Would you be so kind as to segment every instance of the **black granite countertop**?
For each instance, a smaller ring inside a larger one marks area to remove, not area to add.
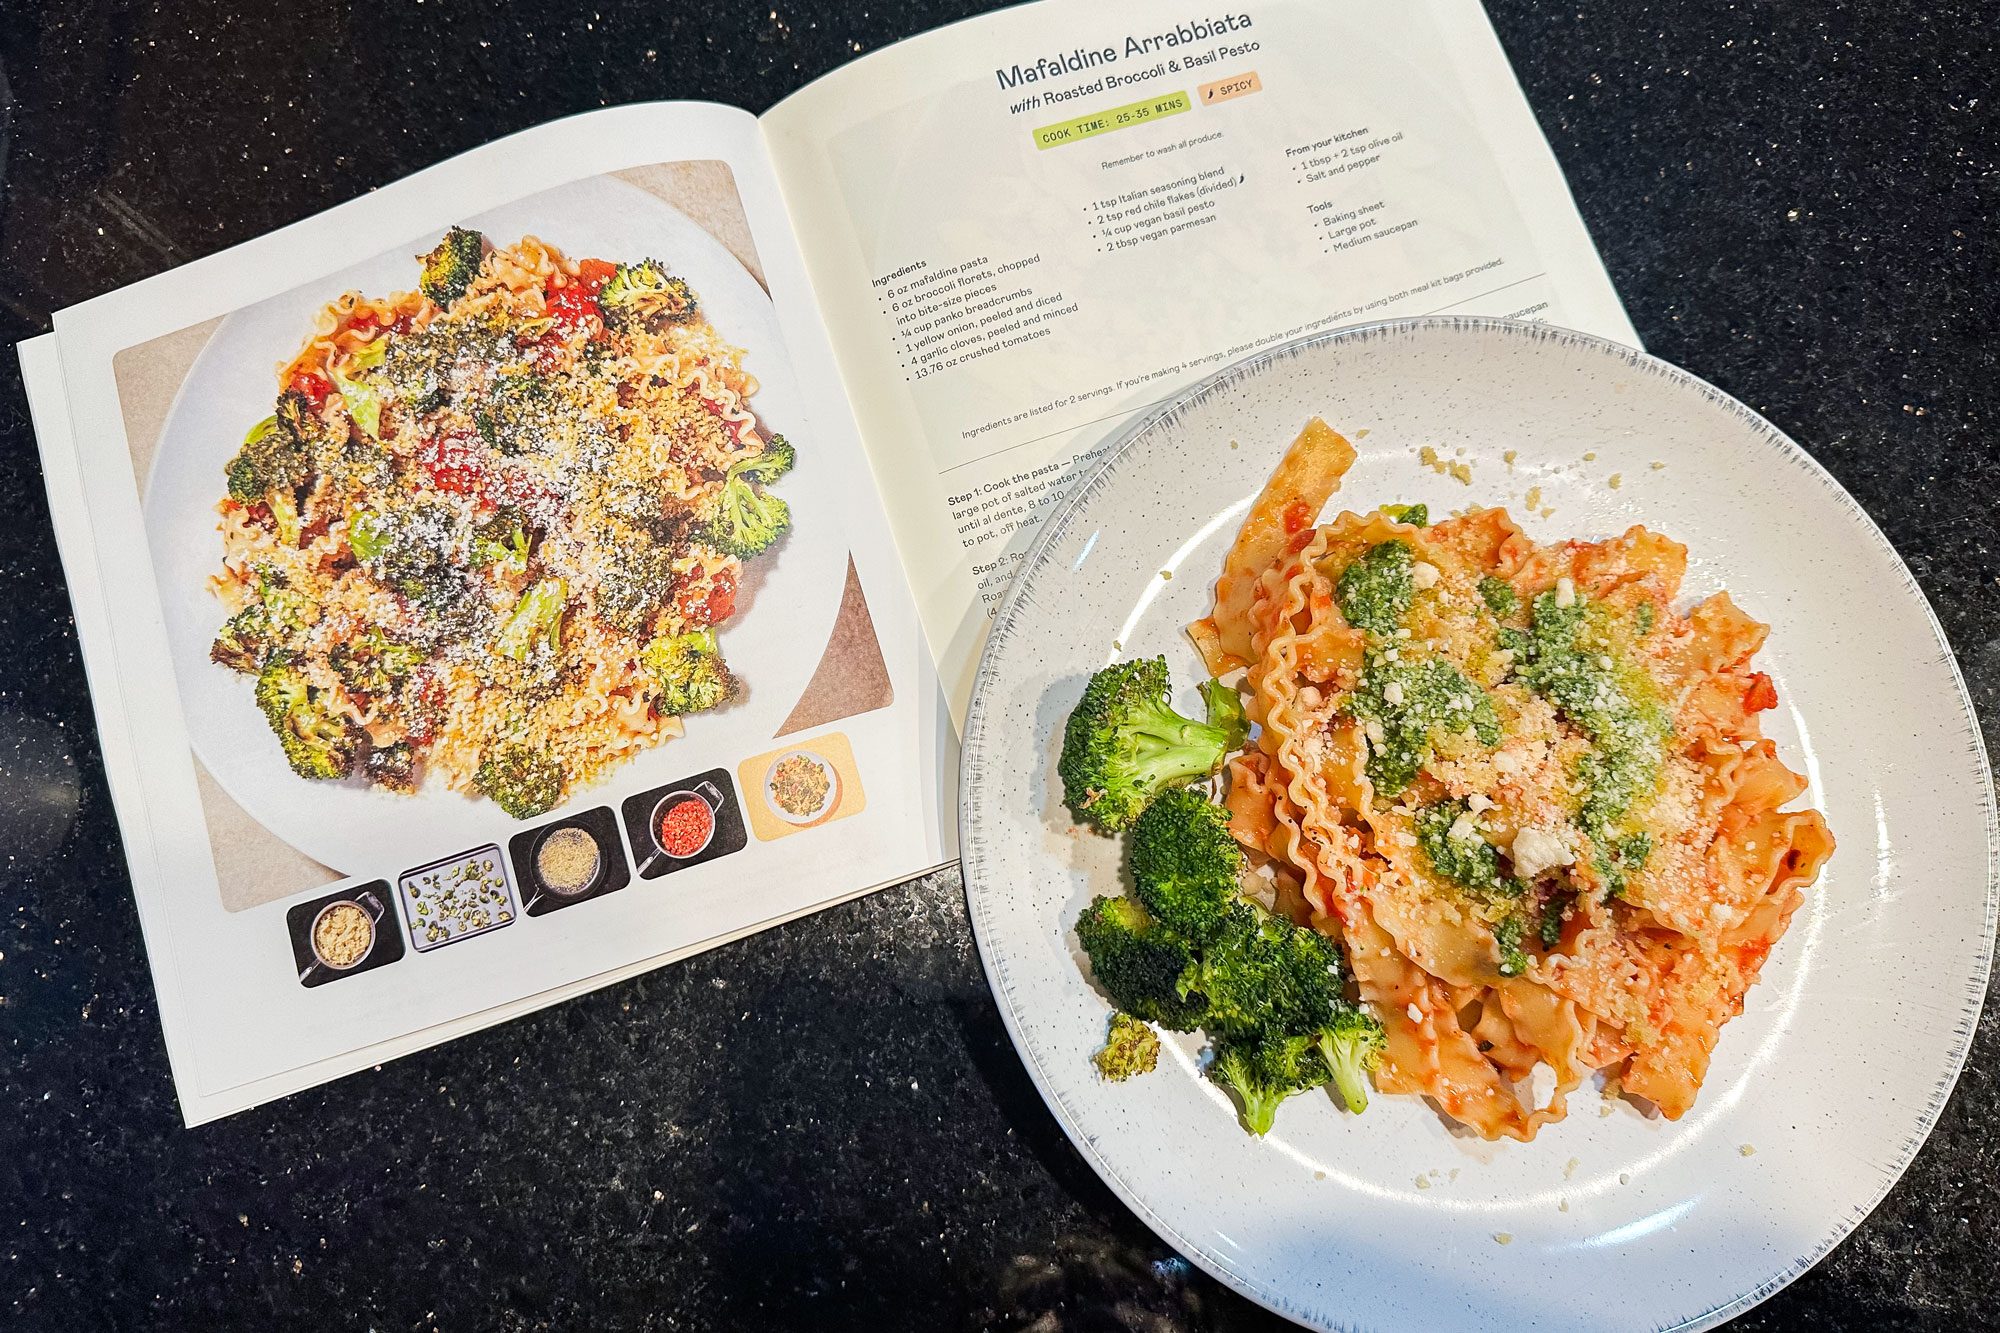
[[[933,876],[504,1026],[192,1132],[181,1129],[12,355],[0,359],[0,487],[17,505],[0,544],[0,1325],[10,1329],[1263,1329],[1277,1322],[1183,1263],[1120,1205],[1068,1145],[1014,1056],[981,976],[955,874]],[[1492,0],[1498,29],[1647,346],[1740,396],[1804,443],[1867,507],[1917,572],[1989,720],[2000,688],[2000,532],[1992,506],[2000,399],[1996,24],[1986,3]],[[6,0],[0,17],[0,345],[46,329],[52,310],[258,235],[487,140],[577,110],[665,96],[763,106],[855,55],[984,5],[867,0],[820,5],[642,0],[337,0],[301,7],[204,0]],[[1908,1175],[1850,1240],[1736,1328],[1990,1327],[2000,1303],[1999,1021],[1989,1009],[1959,1089]]]

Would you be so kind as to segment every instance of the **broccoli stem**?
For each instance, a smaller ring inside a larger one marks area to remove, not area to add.
[[[1350,1112],[1358,1114],[1366,1110],[1368,1103],[1368,1077],[1367,1066],[1369,1043],[1358,1034],[1321,1033],[1318,1042],[1319,1050],[1331,1073],[1334,1086],[1342,1102]]]

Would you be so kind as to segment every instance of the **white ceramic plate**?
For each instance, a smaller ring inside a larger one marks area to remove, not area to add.
[[[1934,1123],[1961,1066],[1983,996],[1996,917],[1992,783],[1969,703],[1941,631],[1908,571],[1860,507],[1798,447],[1741,404],[1672,366],[1602,340],[1541,326],[1486,320],[1423,320],[1371,326],[1299,342],[1230,368],[1130,432],[1112,458],[1049,519],[1023,564],[987,647],[964,735],[962,829],[965,883],[981,956],[1012,1037],[1054,1114],[1103,1178],[1163,1237],[1225,1283],[1315,1329],[1698,1329],[1715,1325],[1784,1286],[1848,1233],[1896,1180]],[[1158,1072],[1119,1086],[1098,1081],[1088,1058],[1101,1039],[1108,1005],[1087,982],[1071,926],[1090,897],[1118,887],[1117,843],[1071,829],[1053,773],[1063,721],[1089,674],[1114,658],[1165,652],[1189,712],[1200,664],[1181,627],[1208,609],[1212,581],[1245,508],[1299,428],[1315,413],[1357,442],[1360,457],[1333,504],[1358,509],[1421,499],[1438,515],[1466,505],[1507,504],[1537,539],[1605,537],[1641,521],[1689,545],[1688,594],[1724,588],[1774,631],[1760,661],[1781,695],[1765,725],[1841,845],[1721,1042],[1696,1107],[1675,1124],[1587,1094],[1531,1144],[1489,1144],[1450,1130],[1423,1100],[1378,1094],[1358,1119],[1311,1095],[1289,1101],[1262,1142],[1239,1130],[1226,1097],[1197,1073],[1198,1038],[1171,1039]],[[1425,445],[1472,465],[1469,488],[1419,463]],[[1525,514],[1529,486],[1554,515]]]
[[[512,822],[490,802],[447,791],[434,781],[412,798],[350,784],[312,783],[292,774],[254,703],[250,678],[211,663],[207,653],[223,612],[205,583],[222,557],[214,507],[223,492],[223,469],[248,427],[269,413],[276,394],[275,367],[294,353],[322,304],[349,288],[375,294],[411,288],[418,274],[414,259],[437,239],[426,235],[369,261],[238,312],[224,320],[191,368],[165,426],[145,494],[144,510],[187,727],[197,756],[230,796],[273,834],[343,874],[433,858],[440,850],[503,837]],[[747,750],[756,749],[802,692],[837,610],[845,569],[845,545],[836,522],[815,522],[814,449],[794,428],[802,406],[769,297],[739,262],[710,235],[654,196],[616,178],[583,179],[465,221],[505,245],[533,233],[571,255],[626,260],[657,256],[691,283],[722,338],[747,350],[745,364],[761,381],[750,404],[767,428],[790,434],[799,447],[799,466],[780,488],[793,508],[794,528],[776,552],[749,567],[739,613],[720,630],[723,652],[746,685],[746,698],[726,709],[689,720],[689,731]],[[689,771],[690,762],[670,740],[610,772],[605,782],[625,791],[671,782]],[[603,802],[607,787],[574,792],[572,807]]]

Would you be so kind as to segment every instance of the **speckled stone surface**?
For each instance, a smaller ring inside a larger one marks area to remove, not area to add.
[[[535,1016],[194,1132],[180,1130],[15,370],[0,358],[0,491],[16,503],[0,538],[0,1319],[6,1329],[829,1329],[1242,1330],[1275,1322],[1181,1263],[1113,1199],[1065,1143],[1008,1046],[975,959],[955,875],[907,885]],[[1647,346],[1738,395],[1801,441],[1861,499],[1917,571],[1989,719],[2000,691],[2000,540],[1991,505],[2000,394],[1992,305],[2000,281],[1992,13],[1986,4],[1494,3],[1499,31]],[[976,4],[509,3],[438,0],[308,6],[15,0],[0,7],[0,343],[46,329],[49,311],[243,240],[504,133],[595,106],[677,95],[760,108],[860,51],[982,7]],[[1873,1218],[1815,1270],[1734,1328],[1983,1328],[2000,1302],[1999,1020],[1988,1013],[1964,1078],[1929,1145]]]

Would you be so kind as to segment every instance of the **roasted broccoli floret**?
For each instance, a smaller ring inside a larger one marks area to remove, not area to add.
[[[259,672],[254,691],[255,700],[274,731],[282,732],[291,716],[304,709],[308,701],[309,689],[305,678],[287,653],[274,653]]]
[[[1324,1084],[1331,1076],[1312,1038],[1260,1033],[1244,1039],[1225,1040],[1217,1044],[1208,1071],[1211,1077],[1230,1091],[1238,1102],[1239,1116],[1245,1128],[1259,1137],[1272,1129],[1278,1107],[1286,1098]]]
[[[1228,812],[1195,790],[1172,787],[1149,804],[1133,825],[1130,854],[1137,895],[1154,917],[1199,947],[1215,935],[1233,905],[1239,902],[1239,880],[1245,863],[1242,851],[1228,830]]]
[[[508,455],[522,455],[543,446],[547,438],[546,421],[550,392],[547,381],[532,371],[502,373],[494,379],[489,398],[474,413],[475,428],[483,440],[498,452]]]
[[[1340,1002],[1346,974],[1336,945],[1317,932],[1243,902],[1231,907],[1201,951],[1199,964],[1188,981],[1208,999],[1209,1013],[1204,1025],[1212,1032],[1239,1038],[1270,1030],[1300,1035],[1314,1032],[1329,1019]]]
[[[641,652],[641,665],[652,674],[657,686],[656,704],[664,714],[683,715],[715,708],[733,696],[738,684],[720,656],[716,635],[711,628],[670,635],[663,635],[650,641]]]
[[[1333,1021],[1317,1037],[1317,1050],[1330,1073],[1332,1082],[1341,1100],[1350,1112],[1359,1113],[1367,1108],[1368,1077],[1378,1066],[1387,1042],[1381,1023],[1365,1009],[1354,1005],[1344,1005]]]
[[[1137,898],[1099,896],[1084,910],[1076,925],[1077,936],[1089,958],[1098,983],[1122,1011],[1173,1030],[1191,1031],[1200,1025],[1207,1005],[1199,992],[1181,989],[1195,958],[1189,944],[1152,918]]]
[[[1200,688],[1209,725],[1221,728],[1225,734],[1225,749],[1231,752],[1242,748],[1248,738],[1249,725],[1241,697],[1235,688],[1209,678]]]
[[[271,650],[271,629],[269,613],[262,604],[251,604],[227,620],[211,646],[211,660],[239,672],[254,674],[260,671]]]
[[[289,510],[292,529],[288,543],[297,541],[297,513],[295,489],[311,476],[311,452],[292,429],[276,413],[254,426],[226,468],[229,497],[243,504],[268,503],[276,515],[280,496]]]
[[[684,280],[668,273],[666,265],[660,261],[649,259],[636,264],[621,264],[598,293],[598,302],[608,323],[619,325],[639,325],[688,319],[699,309],[696,295]]]
[[[454,226],[429,253],[421,257],[420,290],[439,307],[448,307],[462,295],[478,274],[484,255],[484,238],[479,232]]]
[[[1168,673],[1164,656],[1109,665],[1092,677],[1067,722],[1058,770],[1069,809],[1079,819],[1108,834],[1129,827],[1149,802],[1167,788],[1215,773],[1234,744],[1240,744],[1240,714],[1198,722],[1178,714],[1168,702]],[[1209,709],[1213,715],[1218,704],[1212,696]]]
[[[353,640],[337,644],[329,651],[329,663],[349,690],[372,695],[386,694],[424,660],[424,653],[418,648],[391,640],[378,630],[369,629]]]
[[[545,752],[524,744],[511,743],[501,745],[484,756],[475,773],[475,784],[508,814],[517,819],[529,819],[544,813],[561,801],[566,784],[566,777],[559,763]]]
[[[674,569],[674,549],[642,533],[612,525],[602,545],[603,555],[594,600],[597,614],[633,637],[643,637],[660,609],[670,601],[679,579]]]
[[[287,761],[299,776],[312,779],[340,778],[352,771],[363,733],[353,724],[323,710],[304,676],[287,653],[273,653],[258,674],[254,698],[280,742]]]
[[[1106,1044],[1092,1058],[1102,1076],[1111,1081],[1122,1081],[1133,1076],[1150,1072],[1156,1067],[1160,1048],[1159,1036],[1150,1025],[1126,1013],[1118,1012],[1111,1015]]]
[[[407,742],[397,742],[390,745],[370,750],[363,765],[365,775],[373,785],[404,794],[413,794],[417,789],[416,761],[414,750]]]
[[[567,599],[567,584],[562,578],[549,578],[538,581],[523,593],[494,640],[495,651],[516,660],[525,660],[537,644],[546,642],[551,650],[560,649],[561,623]]]
[[[775,437],[765,451],[730,465],[722,484],[705,511],[702,535],[705,541],[719,551],[746,560],[764,552],[780,538],[790,526],[789,506],[783,499],[758,488],[788,471],[793,459],[793,449],[779,437]]]
[[[529,535],[518,513],[510,509],[504,509],[475,528],[470,545],[469,562],[473,568],[501,567],[518,570],[526,567],[531,544]]]

